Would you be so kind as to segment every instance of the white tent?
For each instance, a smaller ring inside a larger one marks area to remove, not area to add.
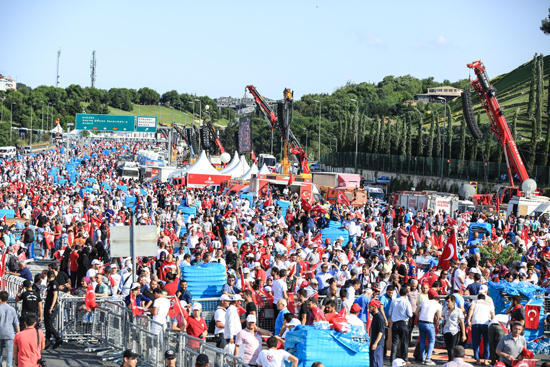
[[[186,173],[190,174],[191,173],[197,174],[212,175],[216,175],[220,174],[212,165],[209,160],[207,156],[205,151],[202,151],[197,161],[186,170]]]
[[[224,174],[230,171],[236,166],[239,164],[240,160],[239,156],[237,151],[235,151],[233,158],[229,164],[221,170],[219,172]]]
[[[63,131],[62,127],[58,124],[56,124],[56,125],[52,130],[51,128],[50,133],[55,133],[62,134],[63,132]]]
[[[244,175],[240,177],[240,179],[245,180],[250,180],[253,174],[257,174],[258,172],[258,168],[256,164],[254,163]]]
[[[236,166],[235,166],[231,169],[223,172],[224,174],[231,175],[232,178],[239,178],[245,174],[250,168],[244,156],[241,156],[239,161]]]
[[[258,172],[258,174],[270,174],[271,172],[269,168],[264,164],[260,169]]]

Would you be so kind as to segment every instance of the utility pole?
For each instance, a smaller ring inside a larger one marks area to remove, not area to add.
[[[32,149],[32,131],[33,115],[33,106],[31,103],[31,113],[30,130],[30,141],[31,151]]]
[[[355,121],[356,132],[355,141],[355,152],[354,169],[357,170],[357,165],[358,145],[358,100],[354,99],[350,99],[350,101],[355,102],[356,102]]]
[[[61,49],[59,49],[57,53],[57,59],[56,76],[56,87],[59,87],[59,79],[60,81],[59,69],[60,61]]]
[[[315,103],[319,103],[319,114],[318,133],[318,157],[317,161],[319,162],[320,158],[320,153],[321,135],[321,101],[319,100],[314,100]]]
[[[91,84],[91,88],[95,88],[96,72],[96,52],[97,51],[93,50],[92,55],[92,59],[90,65],[90,72]]]

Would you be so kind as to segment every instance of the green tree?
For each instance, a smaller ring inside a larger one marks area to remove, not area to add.
[[[459,173],[462,173],[464,169],[464,164],[466,148],[466,123],[464,118],[462,118],[461,121],[460,140],[459,161],[459,165],[458,169]]]
[[[161,96],[160,101],[163,104],[168,105],[177,109],[181,109],[182,105],[181,101],[180,96],[176,90],[173,90],[166,92]]]
[[[533,116],[531,119],[530,117],[532,127],[531,132],[531,138],[529,156],[527,164],[528,168],[528,169],[532,169],[534,167],[537,150],[537,145],[536,124],[536,120]]]
[[[423,123],[423,118],[422,113],[420,113],[417,109],[417,111],[419,115],[418,125],[417,140],[417,146],[418,144],[417,151],[417,155],[419,156],[423,156],[424,152],[423,131],[422,133]]]
[[[401,141],[401,155],[402,157],[406,157],[407,153],[407,142],[408,138],[407,137],[408,131],[408,127],[407,120],[405,115],[403,115],[402,120],[403,125]]]
[[[520,109],[521,108],[517,107],[513,118],[512,127],[512,135],[515,141],[517,138],[517,121]]]
[[[393,140],[393,135],[391,127],[391,121],[388,117],[388,119],[385,124],[386,126],[386,132],[385,136],[386,136],[384,144],[385,147],[384,152],[386,154],[391,154],[391,143]]]
[[[547,10],[549,11],[549,15],[541,21],[541,25],[540,29],[546,34],[550,34],[550,8]]]
[[[140,104],[145,105],[155,105],[159,103],[160,97],[159,93],[150,88],[144,87],[145,88],[141,88],[137,91]]]
[[[379,149],[378,153],[382,154],[385,150],[385,145],[387,137],[386,136],[386,129],[384,121],[384,118],[381,118],[380,123],[380,136],[378,140],[379,140]]]
[[[435,117],[433,114],[432,117],[430,124],[430,135],[428,139],[428,150],[426,154],[427,157],[433,157],[434,144],[435,132],[435,124],[434,119],[435,121]]]
[[[453,150],[452,146],[453,138],[453,128],[452,123],[453,125],[453,120],[451,108],[449,104],[446,104],[447,110],[447,147],[449,147],[445,150],[448,151],[448,159],[452,158]]]
[[[407,156],[409,159],[412,155],[412,130],[411,119],[409,116],[407,119],[408,128],[407,129]]]
[[[535,99],[536,79],[537,75],[537,55],[535,52],[535,54],[531,63],[532,63],[531,76],[529,90],[529,94],[527,112],[529,118],[533,116],[534,107]]]
[[[437,113],[434,116],[434,117],[436,121],[436,131],[435,152],[435,157],[439,157],[441,156],[442,148],[442,134],[440,121],[439,116]]]
[[[401,142],[401,138],[403,131],[402,127],[401,126],[401,118],[397,117],[396,119],[395,126],[395,141],[394,146],[396,154],[399,154],[399,151]]]
[[[375,140],[374,143],[374,148],[373,153],[379,153],[380,140],[381,134],[381,118],[379,119],[377,119],[376,134]]]
[[[543,64],[543,56],[541,53],[538,58],[537,67],[537,80],[536,97],[535,114],[537,129],[537,140],[542,137],[542,126],[543,104],[544,86],[543,75],[544,71]]]
[[[369,152],[373,153],[374,151],[375,136],[376,132],[376,118],[372,119],[370,119],[370,123],[369,142]]]

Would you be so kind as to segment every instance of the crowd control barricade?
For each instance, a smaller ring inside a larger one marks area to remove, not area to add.
[[[202,308],[201,317],[205,319],[205,320],[208,326],[213,317],[215,312],[219,305],[219,298],[201,298],[197,299],[194,299],[193,302],[197,302],[201,304]]]
[[[8,292],[9,298],[15,298],[20,288],[25,280],[24,278],[17,276],[4,274],[0,279],[0,290]]]
[[[58,310],[55,322],[58,331],[64,341],[74,341],[83,343],[101,335],[101,324],[94,322],[94,312],[88,312],[85,305],[84,298],[74,296],[59,292],[58,301]]]

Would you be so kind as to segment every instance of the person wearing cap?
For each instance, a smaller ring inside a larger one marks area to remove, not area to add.
[[[382,305],[378,299],[372,299],[367,306],[372,316],[372,321],[370,327],[370,336],[369,355],[370,367],[384,367],[384,350],[386,327],[386,322],[380,311]]]
[[[229,306],[231,299],[228,295],[224,294],[220,297],[220,303],[216,310],[214,314],[214,319],[215,325],[214,330],[214,334],[216,342],[216,347],[222,349],[225,347],[226,343],[224,336],[224,332],[226,316],[226,311]]]
[[[471,364],[464,361],[465,351],[464,347],[461,345],[455,345],[452,350],[453,358],[453,359],[443,365],[442,367],[473,367]]]
[[[363,321],[359,319],[358,315],[359,315],[362,309],[360,305],[356,303],[355,303],[351,306],[350,310],[350,314],[347,316],[347,320],[350,325],[358,327],[361,333],[364,334],[365,332],[365,325]]]
[[[136,367],[137,365],[138,359],[140,356],[132,350],[128,349],[124,351],[123,356],[123,362],[122,367]]]
[[[241,320],[239,315],[238,308],[241,307],[242,297],[237,294],[231,297],[230,305],[227,309],[226,312],[224,328],[224,337],[227,343],[233,344],[235,336],[242,330]]]
[[[195,302],[192,306],[192,314],[188,317],[187,322],[187,334],[196,338],[206,340],[207,332],[208,328],[205,319],[201,315],[202,310],[202,306],[199,302]],[[198,348],[199,345],[197,341],[192,340],[190,344],[190,348]]]
[[[135,299],[135,306],[142,308],[149,308],[152,304],[152,300],[140,293],[141,285],[136,282],[131,284],[131,293],[124,298],[127,307],[131,309],[133,307],[132,302],[132,298]]]
[[[240,331],[235,338],[235,346],[234,355],[239,357],[239,349],[243,348],[242,358],[243,362],[249,365],[256,365],[258,356],[262,349],[262,338],[257,329],[256,322],[256,315],[249,315],[246,319],[246,328]]]
[[[195,361],[195,367],[209,367],[209,359],[207,355],[202,353],[198,355]]]
[[[286,366],[285,362],[290,362],[292,367],[297,367],[298,362],[298,358],[283,349],[277,349],[278,344],[279,340],[276,336],[272,336],[268,338],[266,343],[268,348],[267,350],[262,350],[259,354],[257,360],[258,366],[265,367],[284,367]]]
[[[418,325],[420,333],[419,339],[420,349],[420,354],[423,364],[430,365],[436,365],[431,359],[435,343],[435,325],[438,325],[442,310],[442,307],[438,300],[438,292],[434,289],[430,289],[428,292],[428,300],[423,302],[417,309],[416,313],[418,320]],[[428,348],[426,351],[426,337],[428,340]]]
[[[175,350],[169,349],[165,352],[164,356],[165,360],[165,367],[176,367],[177,362],[177,358]]]

